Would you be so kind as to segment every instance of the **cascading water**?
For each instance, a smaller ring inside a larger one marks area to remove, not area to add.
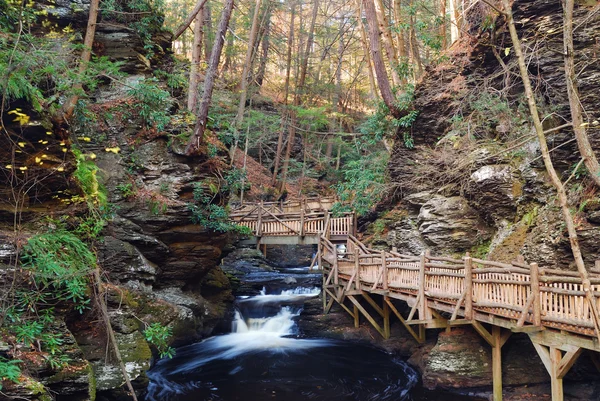
[[[360,344],[324,339],[295,339],[295,323],[293,319],[299,315],[305,300],[319,295],[320,289],[299,287],[268,294],[265,289],[257,296],[239,298],[231,333],[210,338],[202,342],[178,349],[174,358],[161,360],[147,373],[150,380],[146,400],[151,401],[175,400],[180,401],[217,401],[264,401],[269,400],[302,401],[307,400],[352,401],[398,401],[410,399],[409,392],[418,380],[416,372],[405,363],[394,359],[380,350]]]

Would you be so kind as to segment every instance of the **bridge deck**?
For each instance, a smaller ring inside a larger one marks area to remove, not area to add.
[[[387,339],[390,334],[390,310],[418,342],[424,342],[426,329],[447,328],[457,325],[472,325],[493,348],[494,400],[502,400],[501,375],[501,348],[512,332],[527,332],[551,377],[553,400],[562,401],[562,379],[583,349],[600,352],[599,338],[593,308],[600,309],[600,274],[590,273],[590,289],[594,300],[591,304],[586,297],[585,287],[577,272],[539,268],[537,264],[518,261],[509,264],[473,258],[467,255],[463,258],[436,257],[426,254],[415,256],[369,249],[350,234],[344,253],[338,252],[338,247],[322,236],[319,245],[319,265],[326,261],[323,271],[323,306],[326,314],[336,302],[352,316],[357,326],[361,316],[367,319],[379,333]],[[412,308],[407,318],[403,317],[393,304],[392,299],[404,301]],[[359,296],[371,306],[371,313],[359,301]],[[377,304],[374,295],[382,296],[382,307]]]

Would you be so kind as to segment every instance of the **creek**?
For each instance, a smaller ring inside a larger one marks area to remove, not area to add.
[[[324,400],[331,401],[414,401],[456,399],[424,394],[418,387],[419,377],[417,372],[404,361],[367,344],[340,340],[299,338],[295,320],[299,317],[305,300],[319,296],[320,288],[307,285],[290,284],[286,286],[274,285],[264,287],[258,296],[238,296],[235,305],[236,309],[230,333],[211,337],[201,342],[179,348],[173,358],[159,360],[147,374],[150,380],[146,401],[237,401],[285,401]],[[283,275],[286,282],[297,283],[296,277],[314,276],[305,269],[290,269],[278,274],[278,280]]]

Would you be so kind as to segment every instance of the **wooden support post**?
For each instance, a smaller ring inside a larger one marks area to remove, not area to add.
[[[408,325],[406,320],[402,316],[395,306],[393,304],[391,300],[388,296],[384,296],[384,301],[392,311],[398,318],[403,325],[407,330],[413,337],[417,342],[422,343],[425,341],[425,335],[417,334],[410,325]],[[423,326],[419,326],[419,328],[421,327]]]
[[[533,298],[532,308],[533,314],[533,325],[540,327],[541,325],[541,308],[540,293],[539,272],[539,268],[537,263],[531,263],[530,268],[530,277],[531,291]]]
[[[389,339],[391,335],[390,322],[390,309],[388,304],[384,298],[383,303],[383,326],[384,337],[385,339]]]
[[[354,319],[354,326],[355,328],[359,328],[360,322],[360,317],[358,308],[356,304],[353,305]],[[353,298],[354,297],[350,297],[351,301]]]
[[[263,244],[262,247],[262,253],[265,258],[266,258],[267,254],[267,244]]]
[[[551,379],[552,401],[564,401],[563,384],[563,379],[578,358],[582,351],[582,348],[573,346],[567,348],[568,350],[564,356],[559,348],[543,345],[531,340],[546,369],[550,375]]]
[[[356,212],[353,212],[353,218],[352,231],[351,235],[356,236],[357,232],[357,217]]]
[[[465,319],[472,320],[473,318],[473,285],[472,262],[472,257],[466,257],[464,261],[465,271],[465,290],[465,311],[464,315]]]
[[[493,390],[493,401],[502,401],[502,364],[501,351],[502,347],[501,340],[501,328],[498,326],[492,326],[492,337],[494,343],[492,347],[492,356]]]

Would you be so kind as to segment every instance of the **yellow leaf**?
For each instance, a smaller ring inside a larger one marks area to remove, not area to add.
[[[87,137],[83,137],[83,140],[86,142],[90,142],[91,140],[91,138]]]
[[[29,169],[25,166],[21,167],[18,168],[22,171],[28,170],[26,169]]]
[[[120,150],[120,148],[118,147],[115,147],[111,148],[105,148],[106,153],[107,152],[111,152],[115,154],[118,154]]]
[[[511,49],[512,48],[508,47],[506,48],[505,48],[504,52],[506,57],[507,56],[510,54]]]
[[[65,142],[63,141],[64,142],[60,142],[59,145],[61,146],[65,146]]]
[[[9,164],[9,165],[4,166],[8,169],[12,169],[12,165]]]
[[[91,160],[95,160],[97,156],[95,155],[97,154],[91,153],[90,152],[89,157]]]
[[[589,123],[587,122],[580,124],[580,127],[585,127],[589,126]]]
[[[18,142],[18,144],[20,147],[24,147],[26,146],[26,142]]]
[[[62,152],[65,153],[67,152],[67,149],[66,148],[62,148]]]
[[[59,167],[58,166],[57,171],[62,172],[64,171],[64,168],[63,167]]]
[[[36,157],[35,160],[36,163],[40,163],[41,162],[41,158],[40,157]]]
[[[46,131],[47,136],[48,135],[52,135],[53,133],[50,131]]]
[[[48,158],[48,155],[44,154],[43,154],[40,156],[44,159]]]
[[[48,141],[44,140],[46,141],[42,141],[42,143],[43,145],[48,144]]]

